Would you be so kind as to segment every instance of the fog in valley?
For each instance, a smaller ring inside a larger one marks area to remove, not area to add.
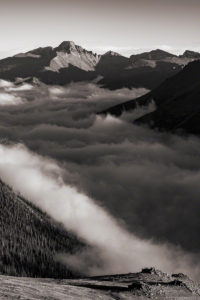
[[[34,203],[70,230],[87,242],[90,247],[86,251],[70,257],[60,252],[56,258],[64,263],[91,275],[110,273],[121,273],[137,271],[143,267],[154,266],[169,272],[185,272],[193,277],[198,277],[200,244],[199,237],[199,225],[200,163],[198,159],[200,152],[200,139],[194,136],[182,137],[168,133],[160,133],[145,127],[133,125],[130,121],[155,109],[153,102],[146,108],[123,114],[121,118],[97,115],[97,113],[113,105],[145,94],[148,91],[142,88],[130,90],[126,88],[113,91],[102,88],[94,83],[72,83],[66,87],[24,84],[17,86],[1,79],[0,84],[0,168],[1,178],[30,201]]]

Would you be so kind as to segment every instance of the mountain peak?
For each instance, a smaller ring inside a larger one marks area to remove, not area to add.
[[[160,49],[156,49],[154,50],[153,50],[149,52],[145,52],[140,54],[132,55],[131,58],[134,59],[140,59],[155,60],[159,60],[167,58],[177,56],[170,53]]]
[[[149,52],[149,58],[152,59],[158,60],[163,59],[169,57],[176,56],[172,54],[161,49],[156,49]]]
[[[71,65],[72,66],[88,72],[91,71],[95,71],[95,68],[99,60],[99,56],[95,54],[91,51],[88,51],[80,46],[76,45],[73,41],[64,41],[56,48],[54,48],[54,52],[56,52],[56,54],[49,63],[49,66],[45,66],[45,70],[50,71],[57,72],[61,69],[67,68]]]
[[[75,51],[78,49],[76,48],[81,48],[81,47],[76,45],[73,41],[65,41],[61,43],[56,49],[56,51],[64,51],[68,52]]]
[[[149,53],[153,54],[157,54],[158,56],[158,54],[164,56],[172,56],[174,55],[170,53],[161,49],[157,49],[153,50]]]
[[[199,59],[200,57],[200,53],[198,52],[193,51],[189,50],[186,50],[181,57],[191,58],[195,59]]]
[[[111,51],[109,51],[102,55],[105,56],[122,56],[118,53],[116,52],[109,50]]]

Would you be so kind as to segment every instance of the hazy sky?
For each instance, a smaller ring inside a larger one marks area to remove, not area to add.
[[[111,49],[126,55],[140,51],[159,47],[174,52],[180,52],[187,48],[196,50],[200,50],[200,38],[199,34],[200,22],[200,0],[89,0],[0,0],[0,26],[1,30],[0,41],[0,57],[2,57],[41,46],[56,46],[64,40],[72,40],[81,45],[96,52],[101,53]]]

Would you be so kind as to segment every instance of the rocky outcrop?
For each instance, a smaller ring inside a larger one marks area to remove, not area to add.
[[[26,278],[21,278],[0,276],[0,298],[3,299],[38,299],[66,299],[75,300],[79,299],[90,300],[112,300],[116,299],[120,300],[153,299],[200,299],[200,286],[186,276],[187,275],[179,274],[169,275],[153,268],[148,269],[144,269],[138,273],[134,273],[86,278],[69,280],[40,279]]]

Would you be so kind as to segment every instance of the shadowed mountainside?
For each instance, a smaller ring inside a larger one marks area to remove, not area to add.
[[[154,128],[157,128],[161,130],[173,131],[182,130],[189,133],[200,134],[200,77],[199,76],[200,72],[200,61],[195,61],[190,63],[180,72],[174,76],[168,79],[158,87],[147,94],[137,99],[126,102],[110,108],[102,112],[104,114],[110,113],[115,116],[119,116],[124,112],[131,112],[139,106],[144,107],[149,105],[153,100],[156,105],[155,111],[148,113],[133,122],[137,124],[147,124]]]
[[[60,252],[65,253],[75,253],[78,249],[83,247],[83,243],[78,240],[74,235],[64,230],[61,225],[51,219],[37,208],[15,193],[6,185],[0,180],[0,234],[1,238],[0,251],[0,274],[19,276],[44,277],[65,278],[69,278],[73,277],[77,274],[71,270],[55,260],[55,255]]]

